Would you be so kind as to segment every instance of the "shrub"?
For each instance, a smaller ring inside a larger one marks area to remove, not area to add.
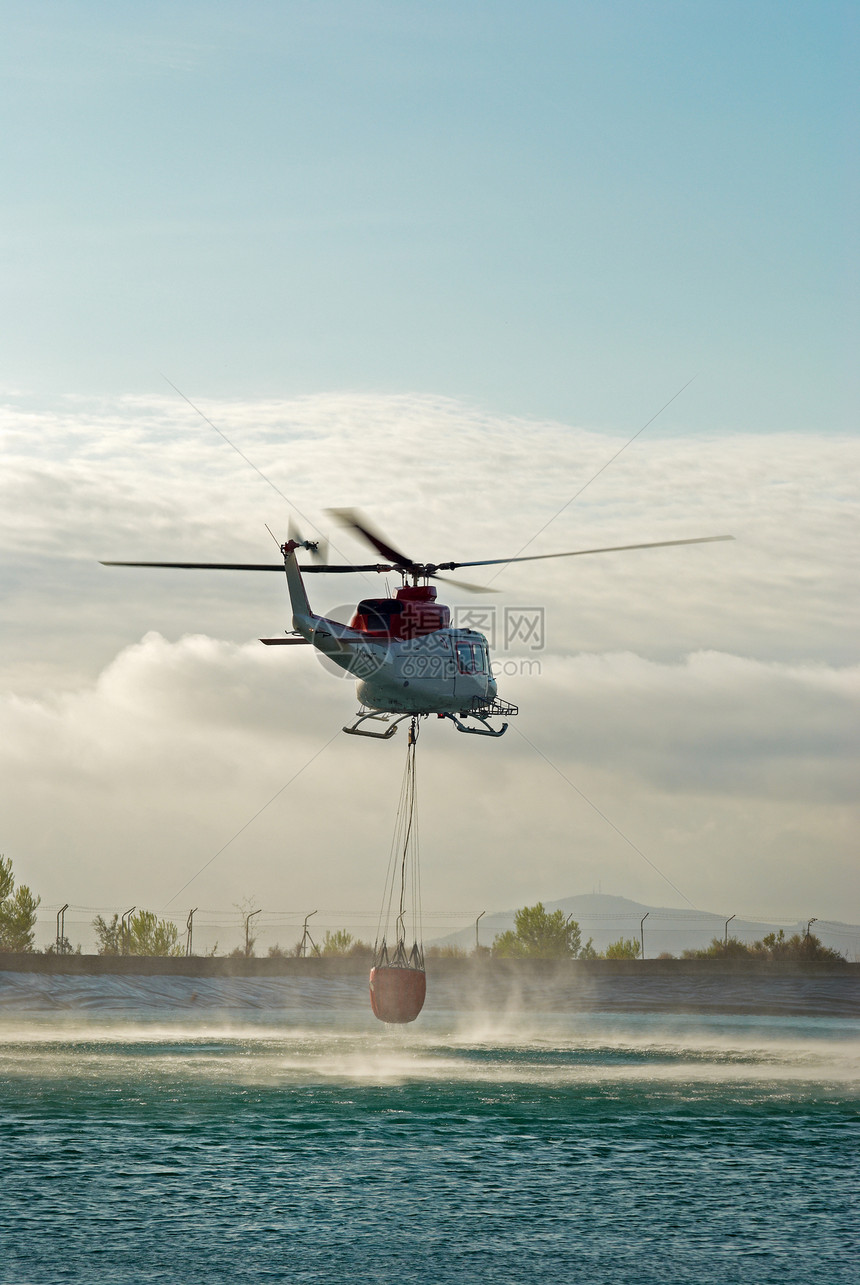
[[[325,956],[355,956],[370,952],[371,949],[368,944],[355,938],[347,930],[337,930],[333,932],[326,930],[325,937],[322,944],[321,953]]]
[[[610,944],[604,953],[604,957],[608,959],[637,959],[641,951],[640,942],[634,939],[621,937],[617,941]]]
[[[783,928],[751,944],[747,944],[732,936],[727,940],[714,937],[707,948],[697,950],[687,949],[682,952],[682,958],[719,958],[775,960],[786,960],[800,962],[839,962],[845,960],[842,954],[823,945],[818,937],[811,933],[803,935],[798,933],[787,939]]]
[[[100,914],[92,921],[98,942],[98,954],[105,955],[169,956],[176,957],[184,955],[184,947],[179,943],[177,926],[171,921],[157,918],[155,912],[142,910],[131,916],[124,927],[116,912],[108,923]]]

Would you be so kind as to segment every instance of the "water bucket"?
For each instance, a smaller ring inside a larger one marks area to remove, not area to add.
[[[374,1015],[381,1021],[392,1024],[404,1024],[414,1021],[422,1010],[426,995],[426,976],[423,969],[383,965],[370,969],[370,999]]]

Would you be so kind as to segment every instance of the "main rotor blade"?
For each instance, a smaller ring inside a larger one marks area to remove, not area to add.
[[[114,566],[184,569],[217,569],[222,570],[284,572],[284,564],[234,564],[181,562],[125,561],[103,560],[99,565]],[[299,567],[303,574],[331,573],[336,574],[344,574],[356,572],[370,572],[391,573],[399,569],[395,566],[384,564],[344,565],[322,565],[316,564]]]
[[[437,572],[454,570],[464,567],[496,565],[632,550],[731,541],[735,539],[731,534],[666,541],[652,542],[549,554],[435,564],[417,564],[392,550],[393,557],[390,564],[321,564],[305,565],[300,568],[302,574],[343,574],[375,572],[385,574],[404,570],[435,579],[466,591],[480,593],[499,592],[488,587],[439,576]],[[187,562],[102,560],[100,565],[151,568],[283,572],[284,564],[244,564]]]
[[[726,541],[733,541],[734,537],[730,535],[716,536],[634,544],[550,554],[505,558],[477,561],[450,562],[437,565],[440,570],[453,570],[463,567],[494,565],[505,565],[512,563],[622,551]]]
[[[328,513],[344,526],[356,533],[380,554],[400,568],[410,569],[416,566],[413,560],[395,548],[387,539],[359,510],[351,508],[328,509]]]
[[[102,560],[99,565],[113,566],[188,569],[222,569],[252,571],[284,571],[284,564],[227,564],[182,562],[126,561]]]
[[[326,564],[324,565],[304,565],[299,568],[303,574],[329,573],[338,574],[376,572],[388,574],[399,571],[399,567],[391,564]]]
[[[430,578],[444,585],[449,585],[465,591],[479,594],[496,593],[501,592],[501,590],[487,586],[483,586],[430,573]]]

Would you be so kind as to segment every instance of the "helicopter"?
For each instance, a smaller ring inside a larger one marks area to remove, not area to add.
[[[459,732],[500,738],[510,725],[493,726],[490,719],[516,716],[518,707],[499,698],[486,636],[470,628],[452,628],[449,608],[438,601],[434,581],[474,593],[495,592],[486,587],[438,575],[465,567],[505,566],[513,563],[733,540],[729,534],[564,552],[467,561],[418,562],[401,552],[357,509],[336,509],[328,512],[386,560],[375,564],[297,563],[299,549],[322,558],[321,541],[306,540],[291,526],[288,540],[279,545],[283,563],[260,564],[102,561],[101,566],[284,572],[292,608],[292,632],[282,637],[260,639],[265,645],[311,645],[355,680],[360,707],[351,725],[343,728],[347,734],[389,740],[403,720],[432,715],[451,721]],[[311,608],[303,576],[310,574],[374,573],[400,575],[402,583],[393,596],[361,599],[348,625],[315,613]]]

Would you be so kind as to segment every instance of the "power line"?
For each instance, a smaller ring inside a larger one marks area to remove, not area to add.
[[[285,494],[241,449],[232,442],[222,430],[165,375],[162,375],[166,382],[226,443],[233,450],[302,518],[317,530],[315,525]]]
[[[328,548],[335,551],[346,561],[346,556],[319,528],[250,458],[185,394],[166,375],[162,375],[166,382],[225,442],[234,451],[282,498],[293,511],[314,529]],[[368,576],[362,572],[362,579],[369,582]],[[274,541],[279,544],[276,536]]]
[[[583,800],[590,807],[680,896],[684,899],[693,910],[699,909],[694,904],[624,832],[602,812],[566,774],[523,733],[520,728],[515,726],[515,730],[520,736]]]
[[[222,854],[256,819],[328,748],[340,733],[339,728],[326,743],[300,768],[289,779],[265,804],[260,807],[246,823],[220,848],[164,905],[164,910]]]
[[[563,505],[543,525],[517,552],[513,557],[518,557],[585,491],[652,423],[681,395],[698,376],[694,375],[617,451],[611,456],[583,486]],[[506,563],[497,570],[486,584],[491,584],[496,577],[510,564]]]

